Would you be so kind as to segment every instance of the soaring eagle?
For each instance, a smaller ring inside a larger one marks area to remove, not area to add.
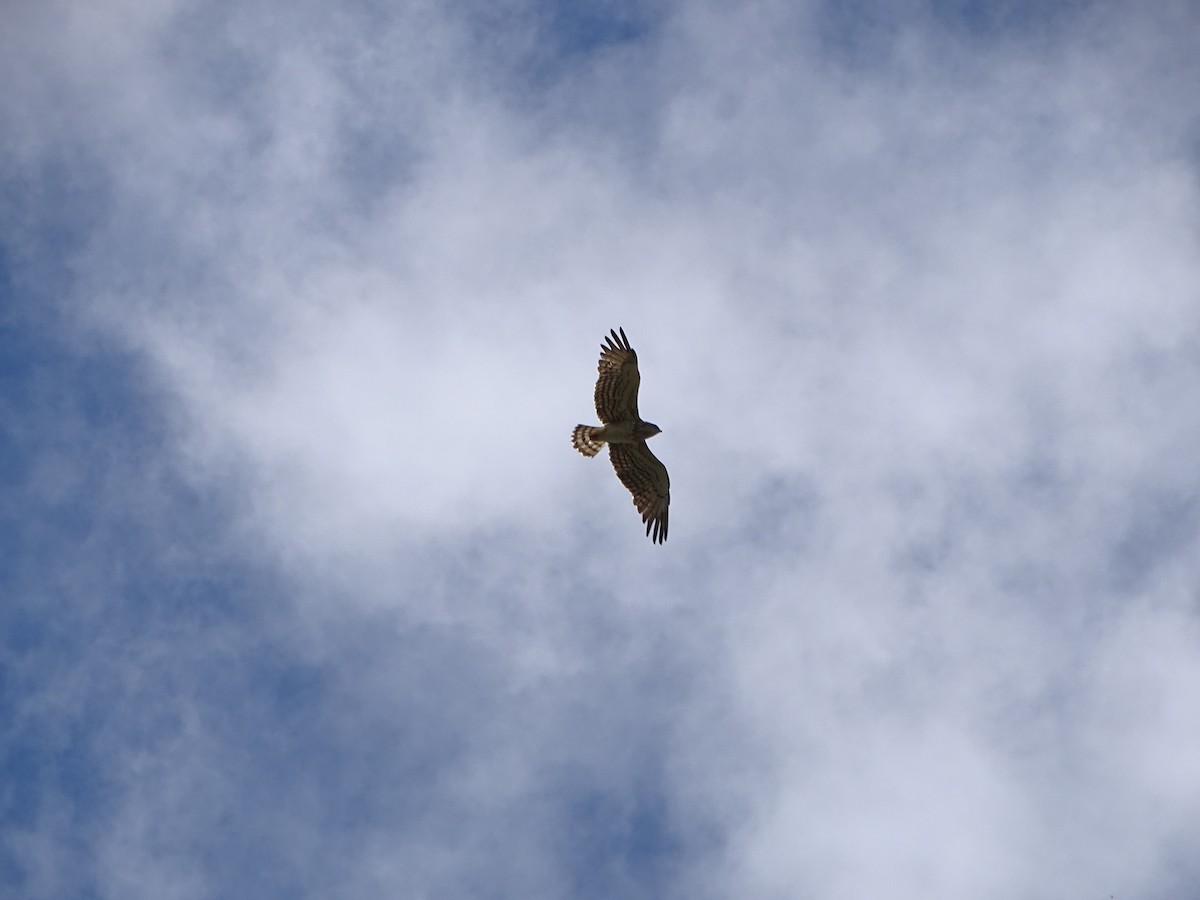
[[[576,425],[572,434],[572,444],[583,456],[594,457],[607,442],[611,462],[618,477],[632,495],[634,504],[646,525],[646,533],[657,544],[666,540],[668,527],[669,480],[666,468],[647,447],[646,440],[661,432],[659,427],[640,418],[637,401],[640,379],[637,357],[622,329],[611,331],[601,348],[594,396],[596,412],[603,426]]]

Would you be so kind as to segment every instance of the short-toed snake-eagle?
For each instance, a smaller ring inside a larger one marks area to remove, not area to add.
[[[637,357],[622,329],[610,333],[601,347],[594,398],[597,415],[603,424],[599,427],[580,424],[573,429],[572,444],[582,454],[592,458],[608,443],[611,462],[618,477],[633,496],[633,502],[646,525],[646,533],[658,544],[666,540],[668,527],[669,480],[666,468],[647,447],[646,440],[661,432],[659,427],[640,418],[637,403],[640,380]]]

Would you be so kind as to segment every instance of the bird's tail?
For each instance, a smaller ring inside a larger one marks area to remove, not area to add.
[[[594,457],[603,448],[604,440],[595,437],[602,429],[581,424],[575,427],[572,434],[572,446],[586,457]]]

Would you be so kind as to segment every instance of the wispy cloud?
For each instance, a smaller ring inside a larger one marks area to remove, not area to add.
[[[1191,851],[1200,835],[1200,622],[1197,617],[1198,288],[1194,16],[1183,6],[1006,10],[782,4],[611,4],[583,19],[555,4],[289,6],[261,3],[46,4],[18,12],[3,38],[3,186],[5,435],[11,449],[2,546],[17,560],[6,580],[1,879],[26,896],[1026,897],[1190,897],[1200,879]],[[597,343],[622,324],[642,359],[641,410],[665,429],[653,445],[672,473],[671,541],[653,548],[608,464],[571,453],[570,426],[589,419]]]

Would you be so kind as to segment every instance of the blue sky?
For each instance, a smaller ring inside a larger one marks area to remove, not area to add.
[[[0,45],[0,803],[0,894],[32,898],[402,897],[653,898],[1189,898],[1200,892],[1200,416],[1200,95],[1191,4],[747,3],[343,3],[49,2],[8,10]],[[572,452],[571,426],[589,420],[598,344],[622,325],[642,360],[641,412],[664,429],[653,445],[672,477],[671,540],[652,546],[608,463]]]

